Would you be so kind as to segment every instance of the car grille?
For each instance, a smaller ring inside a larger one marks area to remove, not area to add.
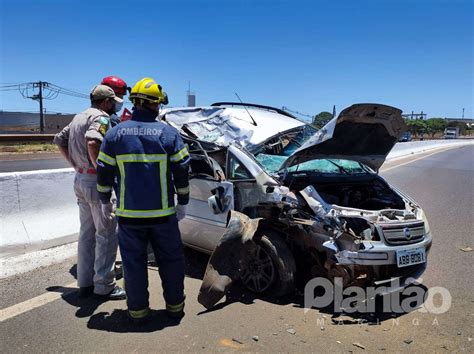
[[[398,245],[402,245],[416,243],[420,241],[424,238],[425,229],[424,228],[424,222],[420,221],[421,222],[406,224],[384,224],[380,225],[385,239],[388,244]]]

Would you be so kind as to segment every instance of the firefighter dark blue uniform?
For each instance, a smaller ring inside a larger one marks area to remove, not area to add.
[[[105,136],[98,159],[98,189],[103,203],[109,202],[114,185],[117,198],[117,208],[115,213],[118,218],[119,229],[118,234],[120,250],[122,257],[129,315],[135,319],[145,318],[149,313],[149,303],[147,261],[147,243],[151,243],[159,269],[167,311],[170,315],[183,314],[184,302],[184,258],[178,224],[175,212],[175,193],[179,204],[186,205],[189,200],[189,189],[188,176],[189,154],[177,130],[165,123],[156,121],[156,112],[142,109],[135,109],[131,119],[111,129]]]

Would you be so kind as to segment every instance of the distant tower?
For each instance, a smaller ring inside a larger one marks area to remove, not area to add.
[[[191,92],[190,83],[189,81],[188,83],[187,100],[187,105],[188,107],[192,107],[196,106],[196,96],[194,92]]]

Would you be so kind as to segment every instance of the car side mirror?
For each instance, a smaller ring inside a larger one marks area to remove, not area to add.
[[[229,198],[227,198],[226,193],[224,187],[220,186],[211,190],[212,196],[208,198],[208,204],[214,214],[220,214],[228,211],[229,207]]]

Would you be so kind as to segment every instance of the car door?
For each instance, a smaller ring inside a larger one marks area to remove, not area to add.
[[[231,182],[219,180],[215,177],[224,175],[215,171],[217,163],[208,157],[205,159],[200,158],[200,163],[195,163],[199,160],[192,157],[190,178],[189,182],[190,188],[190,198],[185,219],[180,222],[180,227],[183,243],[204,252],[211,253],[219,241],[223,234],[227,225],[227,220],[228,212],[234,208],[233,193],[233,185]],[[209,205],[208,199],[215,194],[219,194],[223,201],[224,211],[216,213]],[[208,161],[208,170],[207,172],[202,160]],[[199,169],[200,173],[194,173]]]

